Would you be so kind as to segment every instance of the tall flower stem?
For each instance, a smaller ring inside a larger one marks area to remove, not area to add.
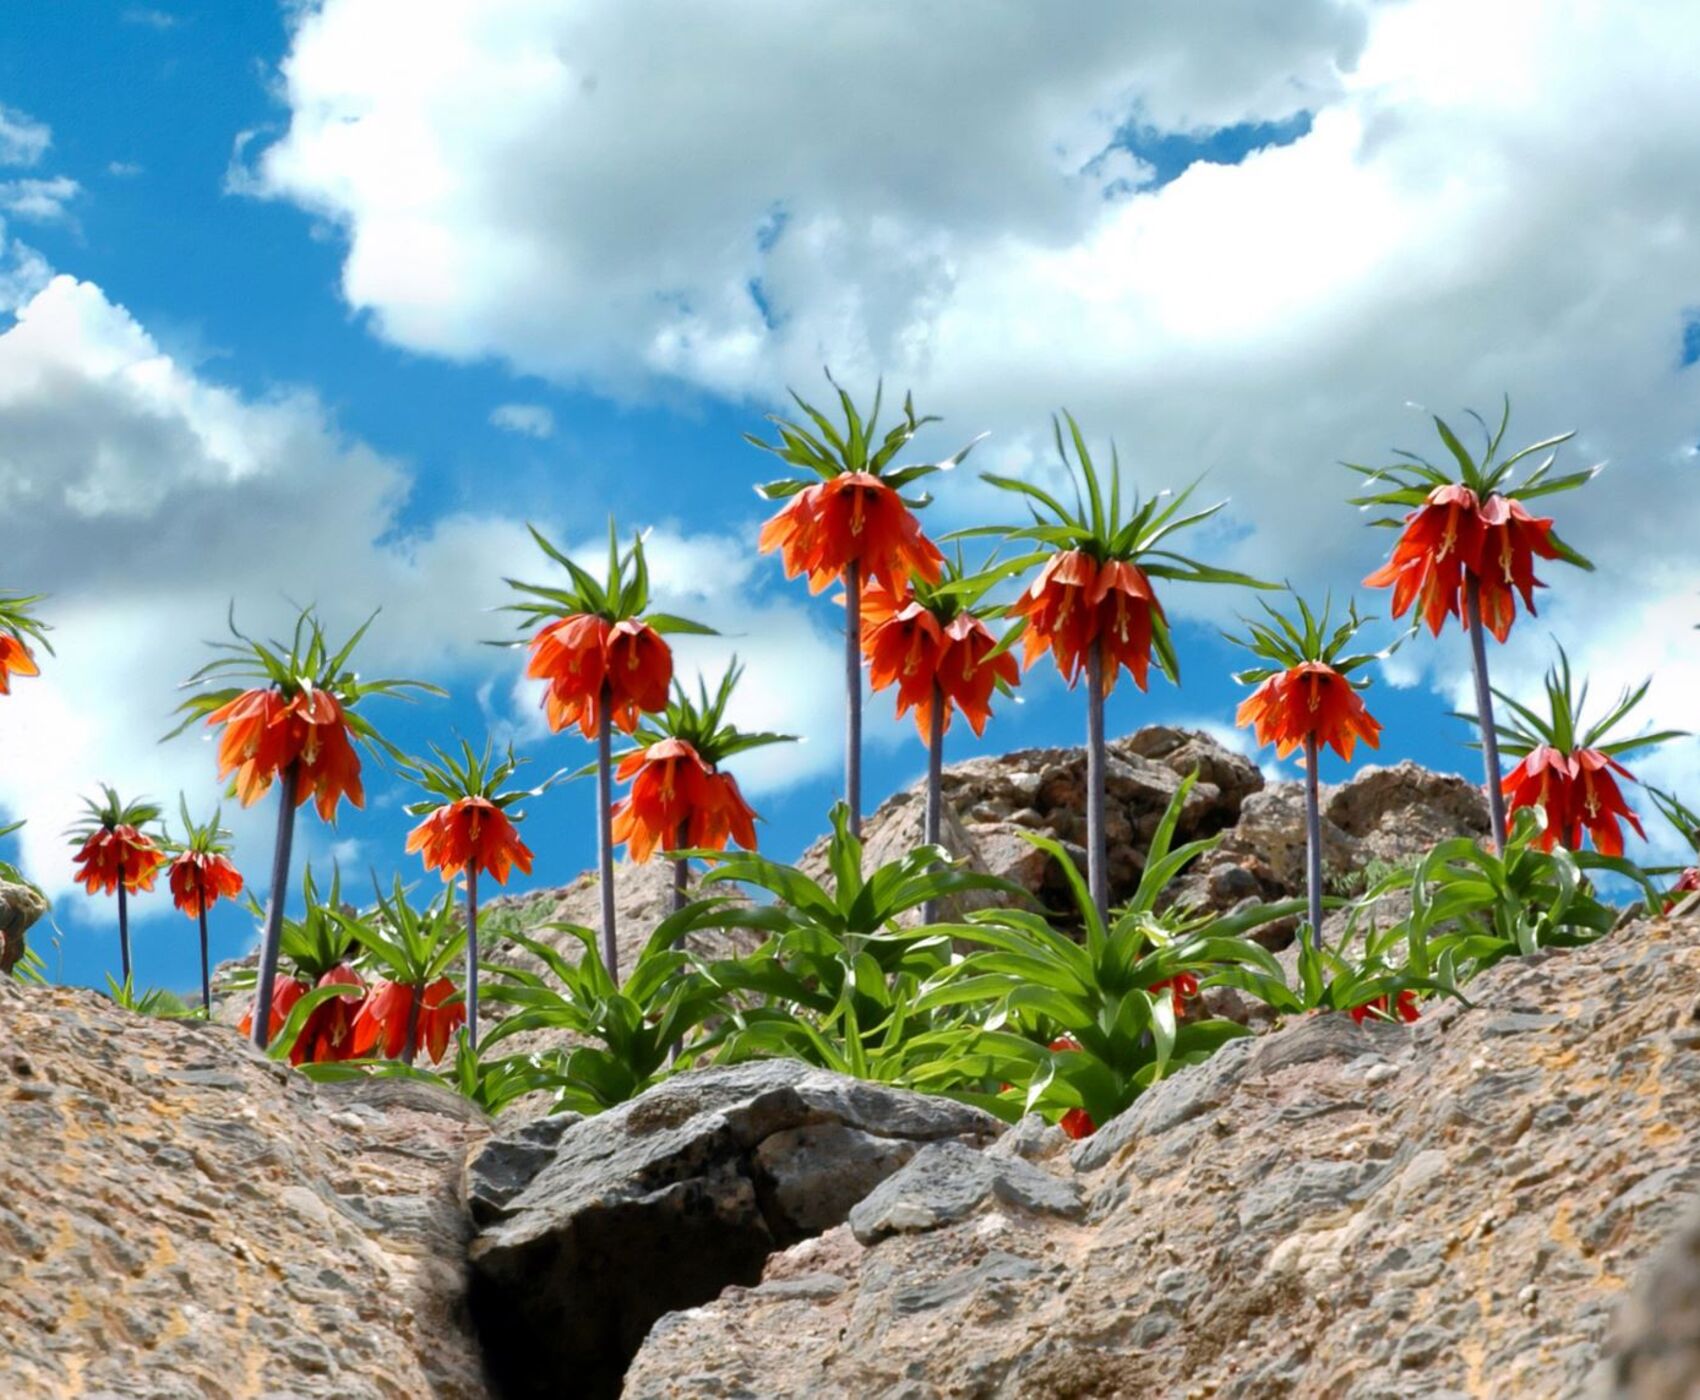
[[[1109,897],[1107,863],[1107,840],[1105,827],[1106,773],[1104,670],[1103,644],[1100,637],[1090,643],[1086,669],[1088,693],[1087,722],[1086,806],[1087,830],[1088,879],[1091,896],[1100,918],[1107,921],[1109,913]]]
[[[927,781],[925,799],[923,840],[928,845],[940,845],[942,837],[942,769],[945,699],[941,684],[935,679],[932,685],[932,705],[929,725]],[[929,899],[923,906],[922,919],[925,924],[936,923],[938,915],[937,902]]]
[[[618,985],[619,977],[616,929],[612,819],[612,742],[608,711],[611,699],[611,687],[604,681],[600,697],[597,770],[598,838],[602,957],[610,978]]]
[[[1507,841],[1507,820],[1492,697],[1480,600],[1480,583],[1475,574],[1469,573],[1466,586],[1466,602],[1471,643],[1478,726],[1481,734],[1486,786],[1496,853],[1504,854]]]
[[[203,893],[198,916],[200,949],[201,981],[204,1014],[210,1021],[210,993],[208,924],[205,897]]]
[[[844,581],[846,591],[845,678],[847,693],[845,771],[845,801],[849,811],[849,828],[853,836],[860,837],[862,812],[861,799],[862,691],[860,641],[861,585],[861,564],[853,559],[845,568]]]
[[[475,1050],[478,1042],[479,985],[478,904],[478,865],[474,862],[467,865],[466,879],[467,926],[465,976],[463,996],[469,1045]]]
[[[1321,820],[1320,807],[1319,760],[1320,744],[1313,732],[1305,741],[1306,854],[1309,925],[1308,942],[1313,951],[1320,946],[1323,896]]]
[[[689,863],[687,859],[680,857],[673,862],[672,910],[677,913],[686,908],[689,874]],[[676,836],[676,843],[681,849],[685,845],[687,836],[687,824],[681,821]]]
[[[117,889],[118,911],[122,977],[126,986],[131,982],[132,970],[127,909],[127,889],[124,879],[123,863],[121,859],[119,869],[119,879]]]
[[[423,985],[415,985],[410,988],[411,993],[405,1039],[401,1059],[404,1064],[411,1066],[416,1058],[419,1026],[425,989]]]
[[[299,779],[298,763],[292,762],[281,771],[279,783],[279,802],[271,888],[261,946],[251,1033],[254,1044],[263,1051],[267,1047],[277,963],[279,955],[292,849],[297,787]]]

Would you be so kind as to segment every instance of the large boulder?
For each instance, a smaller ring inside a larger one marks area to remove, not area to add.
[[[1624,1290],[1693,1208],[1700,1174],[1700,921],[1641,924],[1585,950],[1504,963],[1471,985],[1475,1009],[1444,1004],[1410,1027],[1316,1015],[1229,1048],[1164,1082],[1062,1161],[1024,1126],[1040,1175],[971,1164],[941,1176],[937,1167],[958,1149],[931,1149],[851,1214],[849,1227],[771,1257],[760,1282],[657,1323],[626,1376],[629,1397],[809,1395],[827,1400],[866,1396],[1420,1396],[1621,1394],[1647,1400],[1695,1394],[1695,1234],[1680,1237],[1651,1275],[1614,1353],[1609,1331]]]
[[[616,1395],[627,1362],[657,1317],[709,1302],[729,1285],[756,1283],[769,1254],[842,1223],[853,1207],[928,1144],[985,1145],[1001,1131],[996,1119],[963,1104],[861,1082],[786,1060],[688,1072],[607,1113],[557,1129],[544,1120],[526,1127],[519,1143],[500,1137],[470,1162],[466,1198],[483,1229],[471,1246],[474,1315],[496,1380],[512,1396],[558,1396],[565,1375],[586,1398]]]
[[[138,1017],[85,990],[18,987],[0,977],[0,1395],[88,1395],[188,1399],[243,1394],[355,1400],[399,1396],[477,1397],[488,1393],[465,1306],[468,1223],[456,1197],[455,1171],[489,1126],[481,1112],[449,1091],[390,1079],[322,1087],[265,1059],[227,1028]]]
[[[47,912],[48,904],[44,896],[32,886],[0,880],[0,976],[10,974],[22,960],[27,948],[26,936],[28,931]]]

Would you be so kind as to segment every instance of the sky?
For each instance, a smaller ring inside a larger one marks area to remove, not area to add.
[[[1563,534],[1599,565],[1592,575],[1551,565],[1539,612],[1493,653],[1496,683],[1527,695],[1561,641],[1603,698],[1649,674],[1648,725],[1700,724],[1700,87],[1700,16],[1689,3],[1420,0],[1073,4],[764,0],[723,8],[666,0],[337,0],[142,6],[18,0],[0,13],[0,589],[43,594],[56,654],[0,703],[0,813],[29,824],[3,848],[54,898],[53,923],[32,935],[60,979],[97,985],[117,964],[114,908],[74,887],[65,829],[101,782],[205,815],[222,799],[211,745],[196,734],[157,743],[232,606],[244,630],[273,634],[310,601],[339,633],[381,608],[357,661],[365,674],[424,676],[452,693],[414,706],[373,700],[369,716],[407,751],[463,736],[517,745],[536,777],[589,759],[586,743],[547,733],[521,671],[504,577],[548,578],[526,523],[573,549],[595,548],[610,515],[647,536],[659,604],[721,629],[678,648],[682,676],[746,661],[734,719],[804,738],[733,764],[764,818],[763,846],[789,859],[823,828],[841,765],[838,610],[754,551],[771,463],[742,440],[795,389],[817,399],[826,365],[865,402],[877,380],[943,419],[914,444],[930,460],[988,433],[925,514],[932,533],[1016,518],[979,470],[1057,480],[1048,415],[1066,406],[1143,493],[1188,485],[1229,506],[1188,543],[1200,558],[1345,599],[1381,558],[1339,463],[1437,447],[1427,415],[1511,403],[1518,442],[1576,429],[1562,461],[1607,468],[1588,490],[1549,502]],[[1114,693],[1111,729],[1186,722],[1230,736],[1241,657],[1219,635],[1254,601],[1237,589],[1171,588],[1184,683]],[[1417,637],[1380,669],[1369,699],[1387,732],[1379,756],[1471,773],[1464,643]],[[353,883],[421,873],[405,854],[407,784],[369,766],[367,809],[300,825],[297,852]],[[981,741],[957,725],[948,757],[1079,741],[1082,700],[1038,667]],[[536,886],[564,883],[594,860],[591,785],[577,781],[531,804]],[[158,894],[135,904],[138,981],[181,988],[194,981],[193,928]],[[884,695],[870,699],[867,792],[874,800],[921,775],[924,751]],[[274,811],[224,800],[241,867],[263,884]],[[1636,765],[1643,776],[1700,796],[1700,751],[1688,739]],[[229,906],[214,919],[214,957],[245,951],[253,921]]]

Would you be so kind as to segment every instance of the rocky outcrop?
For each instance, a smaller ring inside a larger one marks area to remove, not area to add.
[[[391,1079],[322,1087],[261,1057],[225,1027],[135,1017],[93,992],[21,987],[0,977],[0,1393],[8,1397],[79,1395],[139,1397],[476,1397],[487,1393],[465,1309],[465,1247],[471,1231],[455,1194],[455,1178],[465,1153],[489,1132],[484,1115],[453,1093]]]
[[[1441,1005],[1411,1028],[1318,1015],[1230,1047],[1162,1084],[1066,1157],[1052,1131],[1025,1124],[993,1151],[1045,1175],[1049,1184],[986,1166],[938,1173],[939,1148],[919,1156],[851,1214],[850,1224],[769,1259],[760,1282],[658,1322],[627,1373],[627,1396],[1236,1396],[1632,1395],[1646,1400],[1694,1393],[1695,1233],[1681,1235],[1650,1273],[1614,1344],[1610,1324],[1627,1285],[1684,1220],[1700,1187],[1700,922],[1640,924],[1584,950],[1503,964],[1471,985],[1475,1009]]]
[[[22,960],[27,949],[26,935],[29,929],[46,913],[48,905],[44,896],[32,886],[0,880],[0,976],[9,975]]]
[[[570,1375],[575,1395],[615,1396],[626,1363],[657,1317],[708,1302],[729,1285],[755,1283],[769,1254],[837,1225],[887,1177],[921,1153],[952,1149],[980,1161],[972,1146],[991,1143],[1002,1125],[988,1115],[954,1101],[885,1088],[784,1060],[685,1073],[596,1118],[565,1124],[542,1120],[488,1145],[468,1167],[465,1197],[483,1229],[471,1247],[474,1313],[496,1381],[509,1396],[554,1396]]]

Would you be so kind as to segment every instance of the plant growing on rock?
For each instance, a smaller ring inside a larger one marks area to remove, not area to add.
[[[593,932],[567,923],[546,926],[579,942],[584,950],[576,963],[548,944],[521,934],[508,935],[515,945],[539,960],[542,972],[489,963],[489,999],[510,1009],[488,1036],[477,1072],[462,1063],[456,1070],[490,1097],[504,1101],[535,1092],[551,1093],[555,1109],[594,1114],[636,1096],[692,1057],[691,1039],[707,1021],[725,1015],[725,990],[703,972],[680,944],[692,933],[740,924],[746,912],[725,899],[697,900],[659,923],[623,982],[617,983],[601,958]],[[533,1032],[565,1033],[573,1038],[571,1046],[498,1057],[492,1053],[512,1037]]]
[[[478,879],[481,871],[504,886],[514,867],[528,875],[532,869],[533,853],[519,838],[516,823],[524,819],[514,804],[540,795],[559,777],[558,773],[534,789],[509,789],[505,786],[523,761],[516,758],[510,746],[503,760],[494,762],[489,744],[480,755],[463,739],[459,757],[433,745],[436,763],[415,759],[403,764],[404,771],[431,796],[407,807],[408,814],[425,818],[409,834],[406,851],[420,853],[426,870],[439,870],[446,883],[463,874],[466,887],[466,948],[464,994],[468,1040],[477,1048],[479,1026],[478,1007]]]
[[[1296,598],[1298,619],[1262,604],[1268,621],[1244,619],[1248,635],[1227,638],[1271,664],[1237,673],[1236,682],[1258,686],[1235,714],[1238,726],[1252,725],[1259,745],[1275,744],[1279,760],[1301,747],[1304,751],[1309,920],[1304,939],[1311,946],[1320,941],[1323,899],[1319,765],[1321,746],[1330,745],[1342,760],[1349,762],[1360,738],[1371,748],[1379,747],[1381,725],[1370,715],[1359,694],[1371,684],[1367,677],[1353,678],[1353,674],[1387,653],[1347,653],[1363,623],[1353,605],[1342,623],[1331,626],[1331,604],[1326,601],[1319,617],[1302,598]]]
[[[1174,552],[1169,543],[1175,535],[1214,516],[1226,502],[1186,514],[1193,487],[1170,498],[1166,492],[1143,502],[1136,496],[1124,515],[1119,460],[1113,447],[1107,494],[1076,421],[1065,413],[1052,421],[1059,460],[1076,484],[1073,509],[1032,482],[989,474],[983,480],[1024,497],[1035,523],[1023,528],[979,531],[1037,543],[1043,548],[1018,562],[1028,567],[1043,565],[1037,577],[1006,614],[1022,619],[1023,662],[1028,669],[1048,651],[1071,689],[1083,671],[1087,679],[1087,844],[1089,885],[1100,923],[1108,918],[1109,902],[1105,815],[1106,755],[1103,706],[1124,666],[1140,689],[1146,689],[1151,660],[1177,685],[1180,669],[1167,620],[1151,579],[1270,587],[1246,575],[1216,568]]]
[[[861,607],[865,589],[876,580],[893,594],[902,593],[912,576],[930,584],[939,580],[944,556],[923,533],[913,512],[927,505],[931,497],[906,498],[900,493],[926,476],[955,467],[972,449],[978,438],[941,462],[898,466],[895,461],[922,427],[938,419],[917,416],[907,395],[901,420],[881,437],[877,436],[883,386],[878,388],[866,419],[828,373],[843,415],[843,428],[792,391],[792,397],[810,423],[768,415],[779,436],[775,443],[747,433],[746,440],[803,473],[762,484],[756,490],[765,500],[787,502],[763,527],[758,544],[763,554],[778,549],[788,578],[807,574],[812,592],[819,593],[836,581],[844,584],[846,605],[845,658],[846,709],[845,800],[851,833],[861,834]]]
[[[1622,858],[1549,846],[1536,811],[1518,811],[1503,855],[1485,849],[1468,837],[1454,838],[1437,844],[1414,869],[1396,871],[1371,890],[1354,912],[1354,921],[1370,915],[1378,900],[1395,891],[1408,893],[1412,911],[1388,931],[1405,941],[1404,985],[1433,987],[1456,992],[1480,972],[1513,954],[1527,956],[1544,947],[1579,947],[1608,933],[1620,919],[1620,911],[1599,898],[1588,877],[1595,872],[1624,877],[1642,889],[1651,905],[1658,895],[1640,868]]]
[[[1537,806],[1544,811],[1544,827],[1536,844],[1549,851],[1559,844],[1578,851],[1587,839],[1604,855],[1621,856],[1624,846],[1621,819],[1644,838],[1646,834],[1635,812],[1628,806],[1613,774],[1633,782],[1633,776],[1618,760],[1621,756],[1686,735],[1679,731],[1665,731],[1609,742],[1606,737],[1634,711],[1649,690],[1650,679],[1623,691],[1607,714],[1592,724],[1583,723],[1588,689],[1585,681],[1577,692],[1568,656],[1560,646],[1558,660],[1545,677],[1546,714],[1541,714],[1496,688],[1492,693],[1512,711],[1510,722],[1495,726],[1501,750],[1520,761],[1501,783],[1512,812]]]
[[[903,591],[876,582],[865,591],[862,612],[862,648],[870,663],[870,689],[876,693],[896,684],[898,717],[913,709],[916,726],[929,752],[922,843],[935,846],[941,843],[943,738],[959,708],[977,736],[984,734],[993,693],[1010,694],[1019,682],[1019,667],[984,621],[1003,609],[983,601],[986,595],[1006,574],[990,568],[967,576],[959,559],[946,562],[936,584],[913,574]],[[928,907],[922,922],[932,922],[935,911]]]
[[[389,899],[375,886],[376,908],[363,916],[338,911],[337,918],[381,975],[375,978],[352,1023],[351,1046],[354,1056],[368,1056],[374,1049],[409,1066],[423,1047],[433,1062],[441,1061],[458,1027],[466,1020],[466,1007],[448,972],[464,951],[468,933],[456,920],[452,887],[423,911],[413,909],[398,875]]]
[[[732,841],[747,851],[756,848],[755,814],[744,799],[734,775],[721,766],[738,754],[774,744],[795,742],[795,736],[768,732],[746,733],[725,721],[725,714],[743,670],[734,656],[712,697],[700,676],[696,701],[675,681],[672,700],[663,712],[633,733],[638,746],[621,755],[617,777],[632,784],[628,794],[613,810],[612,839],[625,844],[631,860],[645,863],[658,848],[680,852],[688,848],[721,851]],[[685,908],[689,866],[688,856],[674,854],[674,912]]]
[[[0,594],[0,695],[9,695],[12,676],[34,677],[39,675],[39,666],[30,645],[31,641],[51,654],[53,649],[46,635],[50,628],[35,616],[34,606],[45,599],[45,595]]]
[[[601,582],[557,548],[534,526],[529,530],[542,552],[569,575],[570,588],[505,581],[526,599],[507,607],[522,616],[522,627],[537,629],[524,644],[529,650],[526,676],[548,682],[543,701],[547,722],[554,733],[576,724],[584,738],[596,740],[598,862],[601,904],[602,957],[614,976],[618,976],[613,874],[612,797],[612,725],[631,735],[643,716],[666,709],[674,661],[665,634],[712,634],[712,628],[670,614],[650,613],[650,578],[640,535],[622,553],[614,520],[610,518],[606,576]]]
[[[926,985],[950,965],[950,935],[941,929],[903,926],[900,919],[930,903],[974,891],[994,891],[1016,898],[1025,893],[1006,882],[953,867],[941,847],[920,846],[863,877],[863,846],[850,827],[848,808],[836,804],[827,855],[830,889],[796,868],[753,854],[725,859],[704,883],[737,883],[765,900],[741,911],[740,922],[769,935],[761,947],[743,958],[713,963],[709,973],[720,986],[760,1002],[733,1002],[719,1060],[787,1054],[852,1074],[910,1083],[919,1064],[949,1053],[946,1040],[930,1036],[938,1021],[921,1002]]]
[[[160,819],[161,809],[150,801],[125,802],[113,788],[102,784],[103,801],[85,800],[86,816],[67,832],[75,849],[73,864],[78,867],[75,877],[90,895],[117,893],[122,982],[129,985],[132,977],[127,901],[130,894],[151,891],[167,855],[142,828]]]
[[[1365,586],[1392,588],[1392,616],[1400,617],[1413,607],[1437,637],[1449,616],[1458,618],[1471,638],[1478,721],[1482,732],[1486,781],[1495,845],[1504,850],[1507,831],[1484,629],[1504,643],[1513,624],[1518,594],[1531,616],[1535,611],[1533,589],[1544,586],[1534,575],[1534,558],[1560,560],[1588,570],[1594,567],[1553,532],[1553,519],[1531,516],[1526,501],[1579,487],[1593,478],[1600,468],[1553,476],[1557,448],[1575,435],[1569,431],[1500,457],[1510,415],[1508,396],[1496,430],[1472,412],[1486,440],[1481,456],[1473,455],[1444,420],[1434,416],[1434,425],[1458,472],[1435,465],[1416,454],[1400,451],[1403,462],[1378,469],[1347,463],[1376,489],[1352,501],[1361,507],[1407,508],[1407,515],[1380,517],[1373,524],[1402,530],[1388,563],[1364,579]],[[1511,481],[1518,465],[1544,452],[1546,456],[1515,486]]]
[[[344,921],[340,874],[334,874],[327,899],[322,900],[310,865],[303,871],[301,887],[303,911],[300,919],[284,919],[279,934],[279,970],[283,975],[275,981],[265,1038],[274,1057],[287,1055],[293,1065],[331,1063],[355,1057],[354,1020],[366,994],[365,983],[354,965],[361,951]],[[251,1035],[258,1006],[257,996],[238,1024],[239,1032]],[[233,977],[231,987],[241,989],[258,975]],[[247,904],[254,917],[263,918],[265,911],[250,897]]]
[[[244,889],[244,879],[229,858],[231,833],[222,827],[218,809],[207,823],[197,825],[190,816],[185,797],[180,794],[180,812],[185,839],[175,846],[167,878],[176,907],[188,917],[198,921],[203,1015],[210,1017],[211,1011],[207,913],[220,898],[236,898]]]
[[[1666,913],[1687,896],[1700,891],[1700,813],[1688,807],[1671,793],[1648,787],[1648,792],[1661,814],[1693,852],[1695,863],[1689,866],[1663,867],[1650,870],[1648,874],[1675,875],[1675,880],[1665,893],[1661,906]]]
[[[1207,986],[1235,982],[1234,973],[1248,968],[1279,984],[1281,969],[1270,953],[1244,936],[1255,928],[1300,911],[1302,900],[1263,905],[1226,917],[1163,904],[1168,888],[1194,860],[1220,843],[1219,836],[1173,846],[1180,816],[1197,774],[1181,782],[1152,837],[1144,873],[1133,898],[1108,921],[1100,916],[1095,897],[1059,842],[1028,832],[1025,839],[1053,857],[1067,878],[1084,925],[1082,944],[1034,912],[1011,909],[984,910],[948,933],[978,946],[952,968],[950,978],[926,999],[933,1005],[977,1005],[987,1014],[973,1045],[989,1078],[1016,1086],[1005,1094],[962,1095],[1006,1117],[1035,1110],[1058,1119],[1078,1109],[1097,1126],[1127,1109],[1140,1094],[1175,1068],[1202,1061],[1227,1041],[1250,1032],[1229,1020],[1180,1018],[1180,1005]]]
[[[409,691],[443,695],[442,689],[422,681],[398,679],[362,680],[348,665],[376,615],[368,618],[340,648],[332,648],[313,608],[300,611],[289,642],[261,642],[242,635],[230,617],[231,641],[211,644],[221,654],[190,677],[185,686],[199,688],[219,679],[243,682],[195,694],[178,706],[185,719],[167,738],[175,737],[199,719],[210,727],[223,727],[218,756],[220,778],[231,778],[231,791],[248,807],[278,783],[280,792],[271,884],[260,953],[253,1035],[260,1049],[267,1045],[297,808],[313,798],[321,820],[334,824],[339,804],[345,797],[356,809],[365,805],[359,749],[404,758],[356,707],[374,696],[405,697]]]

